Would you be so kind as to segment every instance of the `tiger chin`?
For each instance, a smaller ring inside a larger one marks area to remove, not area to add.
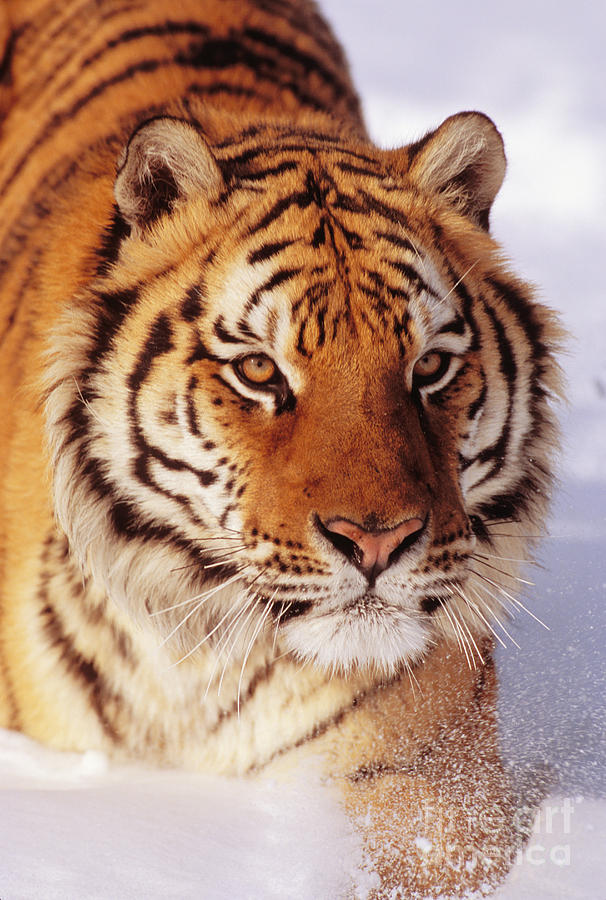
[[[62,750],[100,749],[114,757],[227,774],[262,775],[317,759],[363,839],[379,897],[458,896],[491,889],[507,874],[517,842],[513,790],[499,755],[493,646],[516,600],[518,572],[544,522],[558,433],[552,407],[560,386],[554,353],[562,337],[553,315],[509,269],[489,232],[489,213],[506,171],[503,141],[492,121],[478,112],[458,113],[408,147],[382,151],[369,140],[342,51],[313,2],[220,0],[89,5],[21,1],[4,5],[6,48],[1,96],[0,279],[2,285],[0,723]]]

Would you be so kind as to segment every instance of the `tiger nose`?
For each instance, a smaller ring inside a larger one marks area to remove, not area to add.
[[[414,517],[402,522],[394,528],[381,531],[369,531],[348,520],[339,518],[331,520],[325,525],[320,522],[322,532],[336,548],[346,555],[367,577],[371,582],[390,565],[392,555],[398,551],[402,552],[413,544],[421,536],[426,523],[420,518]]]

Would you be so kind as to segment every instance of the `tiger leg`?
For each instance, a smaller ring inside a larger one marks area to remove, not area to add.
[[[340,787],[342,802],[355,827],[360,830],[369,860],[381,883],[371,897],[407,898],[431,896],[455,897],[499,883],[510,867],[515,849],[515,812],[510,782],[500,758],[496,722],[497,679],[490,656],[481,668],[472,671],[458,650],[443,645],[415,672],[417,684],[401,679],[362,699],[355,715],[346,716],[329,739],[324,740],[328,768]]]

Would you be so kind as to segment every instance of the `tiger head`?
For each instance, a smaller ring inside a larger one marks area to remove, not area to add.
[[[46,413],[53,458],[55,507],[75,553],[114,599],[162,629],[183,657],[207,644],[231,652],[265,639],[307,660],[340,670],[369,665],[388,671],[418,660],[445,633],[459,641],[472,658],[513,597],[518,563],[528,555],[528,534],[542,522],[555,432],[549,401],[558,384],[551,348],[558,335],[549,313],[506,268],[488,231],[488,213],[506,171],[502,139],[490,120],[474,112],[452,117],[424,139],[401,150],[383,151],[334,132],[257,124],[231,140],[213,141],[192,123],[168,118],[155,119],[138,128],[122,154],[115,186],[115,213],[97,278],[71,302],[56,333]]]

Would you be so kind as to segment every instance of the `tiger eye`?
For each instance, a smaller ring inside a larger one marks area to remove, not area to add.
[[[430,352],[419,359],[416,364],[414,370],[415,376],[425,379],[436,375],[443,365],[443,354],[438,352]]]
[[[277,368],[274,362],[268,357],[263,354],[252,354],[240,360],[239,366],[242,373],[247,380],[252,383],[262,385],[266,384],[272,380],[276,374]]]

